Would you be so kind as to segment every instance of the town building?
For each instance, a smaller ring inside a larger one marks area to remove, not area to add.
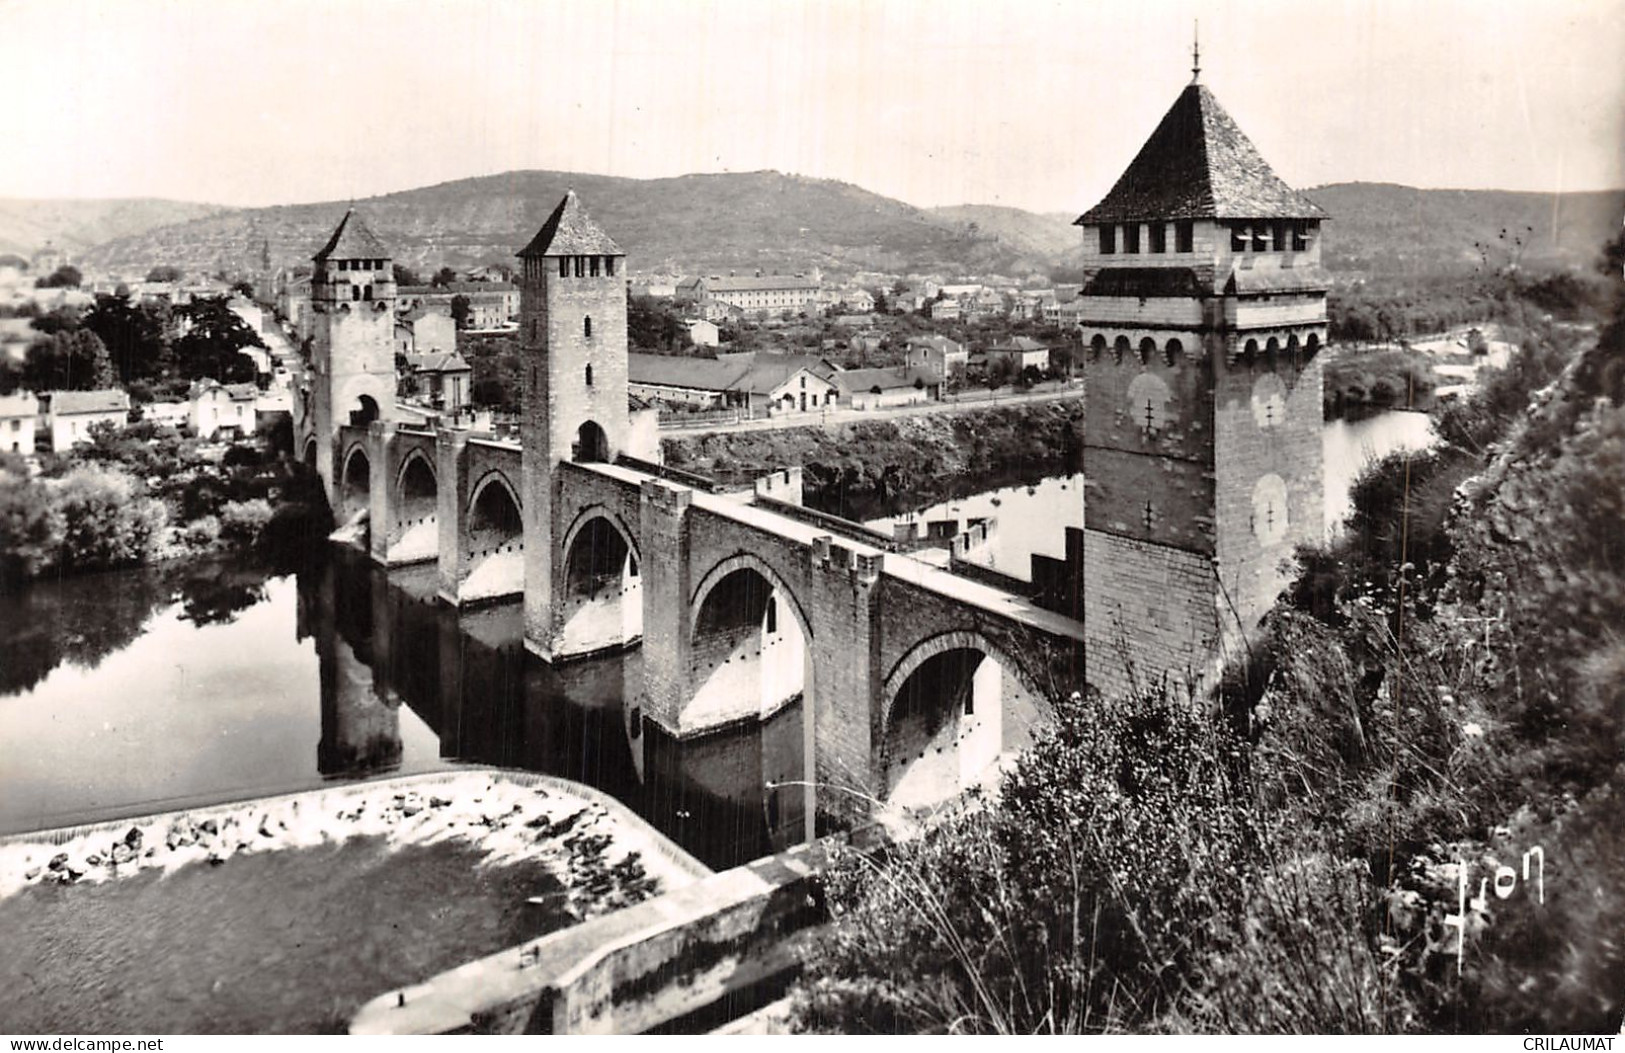
[[[403,313],[419,309],[432,313],[451,314],[453,300],[460,296],[467,299],[469,311],[465,329],[488,330],[510,327],[519,314],[519,288],[511,282],[454,282],[443,286],[409,286],[398,289],[397,309]]]
[[[960,302],[956,299],[949,297],[929,303],[927,310],[929,315],[933,320],[946,321],[959,320],[962,314]]]
[[[128,394],[121,389],[103,389],[90,391],[58,391],[45,394],[46,411],[44,415],[47,433],[50,437],[53,451],[65,451],[77,443],[90,441],[92,428],[102,424],[122,429],[128,422],[130,406]]]
[[[1031,368],[1043,371],[1051,366],[1050,348],[1028,337],[1014,337],[1002,343],[987,348],[985,353],[989,369],[1006,368],[1013,374],[1020,374]]]
[[[208,379],[194,382],[189,391],[188,423],[195,437],[206,440],[242,438],[255,432],[256,406],[259,396],[258,388],[252,383],[224,385]]]
[[[1080,216],[1085,281],[1078,302],[1086,387],[1083,470],[1090,482],[1081,548],[1090,683],[1110,692],[1164,682],[1182,691],[1212,683],[1223,657],[1244,653],[1246,638],[1277,597],[1296,544],[1323,538],[1321,350],[1327,336],[1326,279],[1320,268],[1320,207],[1277,177],[1209,90],[1193,78],[1106,197]]]
[[[837,378],[853,409],[868,410],[923,403],[940,399],[942,378],[929,370],[906,367],[899,368],[877,368],[846,370]]]
[[[695,319],[685,322],[691,342],[697,347],[705,347],[714,348],[719,346],[720,340],[720,333],[716,323],[703,319]]]
[[[16,454],[29,455],[35,451],[36,428],[40,414],[39,400],[32,393],[18,392],[8,396],[0,396],[0,450]]]
[[[688,279],[677,287],[677,297],[680,302],[702,304],[708,300],[755,315],[778,314],[785,311],[799,313],[816,309],[821,283],[816,277],[773,275],[758,275],[753,277],[715,276]]]
[[[943,335],[923,335],[910,337],[907,342],[905,353],[905,364],[911,368],[930,372],[940,379],[946,381],[963,379],[967,371],[969,355],[966,347]]]
[[[457,351],[432,351],[427,353],[410,354],[406,356],[406,378],[418,397],[427,401],[434,409],[449,413],[459,412],[471,403],[472,367]]]

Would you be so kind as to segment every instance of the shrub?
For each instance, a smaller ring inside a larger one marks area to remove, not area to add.
[[[273,510],[268,500],[256,498],[249,500],[228,502],[222,508],[220,513],[221,535],[229,539],[251,543],[256,542],[273,516]]]
[[[184,533],[185,540],[194,545],[202,547],[213,545],[220,538],[222,529],[220,520],[213,515],[202,517],[187,524]]]

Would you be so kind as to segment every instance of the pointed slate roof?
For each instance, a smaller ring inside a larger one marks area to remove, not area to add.
[[[348,210],[325,245],[312,259],[318,263],[330,258],[343,259],[391,259],[391,252],[367,226],[353,208]]]
[[[1153,219],[1258,219],[1323,218],[1327,213],[1278,177],[1204,84],[1194,83],[1187,86],[1106,197],[1075,221],[1075,225]]]
[[[524,257],[584,255],[605,255],[624,256],[623,252],[609,236],[591,220],[572,188],[565,196],[532,240],[517,256]]]

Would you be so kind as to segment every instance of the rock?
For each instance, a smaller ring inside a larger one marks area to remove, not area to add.
[[[453,803],[450,799],[437,796],[431,796],[429,802],[431,808],[441,808],[448,807]]]
[[[115,844],[112,850],[110,858],[113,865],[122,865],[128,863],[134,856],[132,849],[128,844],[121,842]]]
[[[42,870],[40,867],[35,867],[28,870],[24,873],[25,880],[31,881],[35,879],[41,874]]]
[[[219,849],[209,851],[208,861],[211,865],[216,866],[223,864],[228,857],[227,853]]]
[[[269,838],[274,837],[276,832],[268,815],[262,816],[258,829],[260,836]]]
[[[102,861],[102,857],[98,854],[91,854],[86,859],[86,863],[91,866],[100,865]]]
[[[197,825],[199,830],[212,836],[219,834],[219,826],[215,819],[207,818]]]
[[[421,798],[416,793],[410,793],[397,798],[404,816],[412,816],[421,812],[424,806]]]
[[[65,853],[59,853],[50,860],[48,866],[51,871],[60,871],[65,867],[69,860],[69,856]]]
[[[124,838],[124,843],[131,851],[140,851],[144,840],[144,836],[140,828],[132,827],[127,833]]]

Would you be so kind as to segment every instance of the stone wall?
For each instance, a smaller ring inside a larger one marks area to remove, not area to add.
[[[1172,685],[1194,683],[1207,674],[1209,657],[1218,641],[1214,594],[1216,590],[1211,557],[1168,546],[1088,529],[1084,531],[1084,564],[1088,573],[1085,613],[1089,683],[1110,696],[1147,689],[1166,673]]]

